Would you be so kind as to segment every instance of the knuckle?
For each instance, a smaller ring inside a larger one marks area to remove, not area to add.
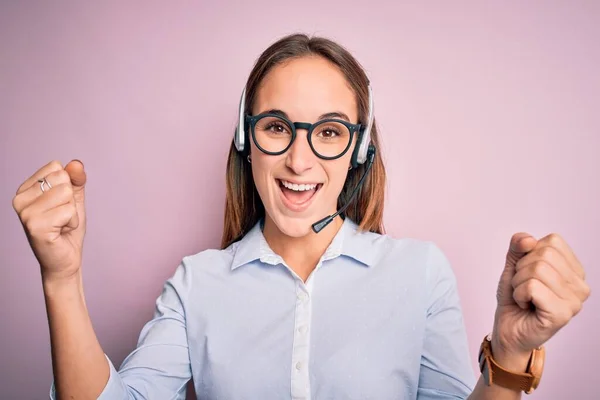
[[[29,208],[26,208],[22,210],[20,214],[20,218],[23,223],[26,224],[31,220],[31,212]]]
[[[549,264],[544,261],[540,260],[534,263],[532,267],[534,277],[541,277],[546,275],[550,272],[550,268]]]
[[[524,303],[530,299],[525,287],[525,286],[521,285],[514,291],[513,295],[513,299],[518,303]]]
[[[21,183],[21,184],[18,188],[15,194],[16,195],[18,195],[25,191],[29,188],[31,182],[25,181]]]
[[[62,184],[58,187],[60,188],[60,194],[61,198],[69,199],[70,198],[73,196],[73,190],[72,185],[68,184]]]
[[[552,258],[554,254],[554,250],[552,247],[546,246],[547,247],[542,247],[539,252],[539,254],[542,258],[547,260]]]
[[[25,223],[26,228],[29,233],[32,237],[38,237],[41,232],[41,221],[37,218],[29,218]]]
[[[535,293],[536,295],[539,290],[539,287],[538,282],[540,282],[535,279],[529,279],[525,284],[524,288],[526,292],[527,293],[531,295],[533,298]]]
[[[64,212],[66,217],[73,217],[76,213],[76,208],[74,204],[71,204],[66,207]]]
[[[63,169],[62,163],[60,161],[56,160],[52,160],[49,164],[50,169],[54,171],[58,170]]]
[[[21,196],[17,195],[13,197],[12,201],[12,205],[13,209],[17,212],[19,212],[20,207],[20,197]]]
[[[70,180],[69,176],[66,170],[62,169],[61,170],[54,172],[53,175],[57,181],[57,182],[64,183],[69,182]]]
[[[558,246],[562,241],[562,237],[557,233],[550,233],[547,238],[548,243],[553,246]]]
[[[585,284],[583,288],[584,299],[588,299],[590,297],[591,293],[591,287],[590,289],[589,285]]]

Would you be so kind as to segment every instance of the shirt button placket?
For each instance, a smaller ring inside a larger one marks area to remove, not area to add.
[[[308,366],[309,358],[309,331],[311,315],[311,299],[306,287],[303,284],[299,283],[296,290],[297,298],[296,305],[294,338],[292,354],[291,384],[292,392],[292,398],[295,400],[310,400],[310,387]]]

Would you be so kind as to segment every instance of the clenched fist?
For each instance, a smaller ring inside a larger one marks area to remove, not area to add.
[[[81,267],[82,253],[86,222],[84,202],[84,188],[86,181],[86,176],[83,165],[80,161],[73,160],[64,167],[57,161],[51,162],[38,170],[20,186],[13,200],[13,206],[20,219],[34,254],[40,264],[42,277],[45,282],[52,282],[64,280],[74,277]],[[45,178],[46,182],[41,182]]]
[[[572,249],[562,237],[556,234],[550,234],[539,240],[525,233],[518,233],[512,237],[506,259],[506,263],[499,282],[497,296],[498,303],[495,318],[493,337],[496,341],[496,349],[517,356],[526,364],[533,349],[541,346],[577,315],[592,292],[585,280],[585,271]]]

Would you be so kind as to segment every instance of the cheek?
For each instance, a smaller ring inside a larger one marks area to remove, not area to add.
[[[255,185],[259,193],[262,198],[268,197],[269,190],[272,186],[273,179],[272,176],[272,172],[274,169],[277,157],[267,156],[263,154],[257,154],[256,151],[252,157],[252,172]]]
[[[346,161],[340,161],[340,162],[333,165],[329,165],[326,171],[328,178],[329,182],[330,190],[335,192],[336,198],[342,190],[347,176],[349,163]]]
[[[266,182],[266,175],[267,175],[266,171],[268,171],[268,166],[258,157],[253,157],[252,162],[252,172],[255,184],[260,192],[262,187]]]

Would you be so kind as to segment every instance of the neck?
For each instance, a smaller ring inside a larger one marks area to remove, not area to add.
[[[266,215],[263,234],[271,249],[277,254],[282,257],[286,264],[305,282],[315,268],[318,262],[333,240],[343,223],[342,217],[338,216],[327,226],[317,234],[311,230],[307,235],[300,237],[291,237],[282,232],[272,220]]]

